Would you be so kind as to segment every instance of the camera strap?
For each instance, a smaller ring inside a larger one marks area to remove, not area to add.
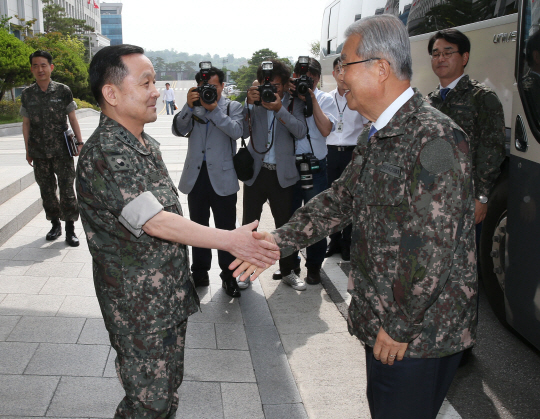
[[[311,99],[311,95],[307,95],[306,98],[306,106],[304,109],[304,114],[307,119],[310,116],[312,116],[313,111],[313,107]],[[309,127],[306,120],[306,127],[307,131],[306,136],[309,142],[312,153],[313,155],[314,153],[309,133]],[[291,101],[288,108],[288,112],[292,114],[294,106],[294,98],[291,98]],[[311,115],[307,116],[307,112],[308,114],[310,109],[311,111]],[[297,139],[291,134],[293,141]]]
[[[251,140],[251,144],[254,151],[259,154],[263,155],[269,152],[272,147],[274,143],[275,133],[274,124],[275,118],[275,114],[272,124],[269,129],[270,130],[271,128],[272,132],[272,137],[270,145],[269,145],[265,151],[261,152],[256,149],[252,131],[252,127],[251,112],[249,106],[249,104],[247,104],[248,120],[249,131]]]

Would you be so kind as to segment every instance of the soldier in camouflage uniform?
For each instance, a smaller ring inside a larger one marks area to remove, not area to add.
[[[428,94],[427,99],[430,104],[454,120],[467,134],[470,141],[473,175],[473,183],[475,191],[475,224],[480,224],[486,216],[488,199],[495,185],[495,181],[501,172],[501,165],[505,157],[505,125],[503,108],[496,94],[488,87],[464,74],[464,70],[469,60],[470,48],[470,42],[466,35],[455,29],[447,29],[436,32],[429,40],[428,48],[434,73],[439,77],[440,85],[432,92]],[[479,237],[480,231],[480,225],[476,231]]]
[[[426,103],[420,93],[410,88],[411,69],[410,46],[406,29],[398,19],[388,14],[362,19],[348,28],[342,53],[344,80],[350,90],[346,95],[349,107],[375,122],[362,132],[352,156],[352,161],[331,188],[317,196],[296,212],[288,223],[272,233],[253,233],[279,245],[282,257],[340,230],[352,221],[351,265],[349,288],[352,298],[349,309],[348,330],[366,345],[367,393],[371,413],[373,418],[435,419],[457,369],[463,350],[474,344],[476,331],[476,262],[474,242],[474,203],[469,146],[465,133],[449,118]],[[237,271],[254,272],[245,262]]]
[[[52,221],[52,230],[46,235],[46,240],[54,240],[61,235],[61,227],[60,220],[64,220],[66,225],[66,242],[71,246],[79,246],[79,241],[74,231],[74,224],[79,215],[73,185],[75,177],[75,171],[73,159],[69,153],[64,135],[64,131],[68,130],[67,119],[69,119],[71,126],[79,142],[79,152],[83,144],[80,130],[75,111],[77,106],[73,99],[72,93],[68,86],[51,80],[51,73],[54,68],[51,55],[47,52],[38,50],[30,55],[31,71],[37,81],[23,91],[21,97],[21,108],[20,112],[23,117],[23,134],[26,150],[26,158],[29,164],[34,167],[35,178],[40,188],[43,205],[47,219]],[[56,194],[57,185],[57,178],[60,195],[60,202]]]
[[[184,218],[176,189],[164,164],[158,143],[143,131],[145,123],[157,120],[156,103],[159,93],[154,86],[155,74],[151,62],[144,56],[141,48],[129,45],[118,45],[102,49],[94,57],[90,66],[90,80],[93,93],[102,109],[99,125],[82,149],[77,168],[77,191],[81,216],[93,262],[93,272],[96,292],[111,343],[117,353],[116,369],[126,395],[117,408],[115,418],[146,419],[174,418],[178,405],[178,388],[182,381],[187,318],[198,310],[199,302],[190,273],[187,244],[230,251],[234,256],[254,254],[262,266],[273,263],[277,255],[250,235],[257,222],[233,231],[218,230],[198,225]]]

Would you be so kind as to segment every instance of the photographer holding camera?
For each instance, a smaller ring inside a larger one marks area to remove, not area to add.
[[[295,162],[295,140],[304,137],[307,133],[302,101],[291,97],[287,90],[291,72],[287,65],[277,59],[262,62],[257,71],[258,86],[254,84],[248,91],[244,113],[244,137],[251,137],[248,148],[254,160],[254,176],[245,182],[243,200],[243,224],[247,224],[255,220],[260,220],[263,205],[268,200],[274,220],[276,228],[286,223],[290,217],[294,188],[299,178]],[[282,282],[298,290],[305,290],[306,286],[293,271],[295,255],[279,260],[280,270],[283,274]]]
[[[237,194],[239,185],[232,159],[236,151],[236,141],[242,134],[242,105],[222,96],[224,73],[209,62],[200,62],[201,71],[195,75],[198,86],[190,89],[187,96],[187,102],[173,120],[172,130],[174,135],[188,137],[188,150],[179,186],[180,192],[187,194],[190,220],[208,227],[211,208],[214,218],[216,228],[230,230],[235,230]],[[208,286],[212,255],[210,249],[192,247],[193,261],[191,268],[195,286]],[[230,253],[218,250],[219,265],[222,271],[220,275],[226,292],[230,297],[240,297],[239,287],[228,266],[235,259]]]
[[[337,121],[338,110],[333,98],[327,93],[317,89],[321,74],[321,65],[317,60],[305,56],[299,58],[294,69],[293,79],[290,84],[290,89],[293,96],[297,96],[305,102],[307,114],[306,121],[308,130],[305,136],[296,142],[296,160],[301,179],[296,183],[291,211],[291,215],[304,204],[328,187],[326,161],[327,154],[326,137],[333,131]],[[307,273],[305,282],[312,285],[320,283],[320,271],[326,252],[326,238],[308,247],[306,263]],[[299,263],[297,251],[293,255],[295,263]],[[282,272],[274,272],[274,278],[278,280]]]

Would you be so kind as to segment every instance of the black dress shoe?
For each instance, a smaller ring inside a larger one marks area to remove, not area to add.
[[[230,296],[230,297],[237,298],[241,296],[240,290],[237,283],[236,278],[235,278],[231,276],[225,279],[222,279],[223,283],[223,285],[222,285],[225,290],[226,294]]]
[[[65,240],[68,244],[69,246],[74,247],[78,247],[79,245],[79,240],[75,234],[74,229],[74,222],[72,221],[67,221],[65,227],[66,234],[66,238]]]
[[[282,275],[280,270],[278,269],[279,270],[275,271],[272,277],[272,279],[276,280],[280,280],[282,279]],[[297,267],[293,270],[296,275],[299,276],[301,272],[301,268],[299,267]]]
[[[52,226],[51,230],[47,233],[46,238],[46,240],[50,241],[55,240],[62,234],[61,224],[59,219],[54,219],[50,222],[52,222]]]
[[[192,276],[194,281],[195,287],[202,287],[209,286],[209,275],[207,271],[200,272],[198,271],[196,272],[192,272]]]
[[[307,275],[305,281],[307,284],[314,285],[318,284],[321,282],[320,275],[320,269],[314,268],[308,268],[307,273]]]
[[[350,247],[343,247],[341,251],[341,256],[343,261],[350,261]]]
[[[326,255],[325,253],[325,258],[329,257],[337,253],[340,253],[342,250],[340,244],[334,241],[331,241],[327,248]]]

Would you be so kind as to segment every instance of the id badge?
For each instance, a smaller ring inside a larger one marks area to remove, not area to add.
[[[337,123],[336,130],[337,133],[342,133],[343,131],[343,124],[344,126],[343,121],[342,123],[341,121]]]

